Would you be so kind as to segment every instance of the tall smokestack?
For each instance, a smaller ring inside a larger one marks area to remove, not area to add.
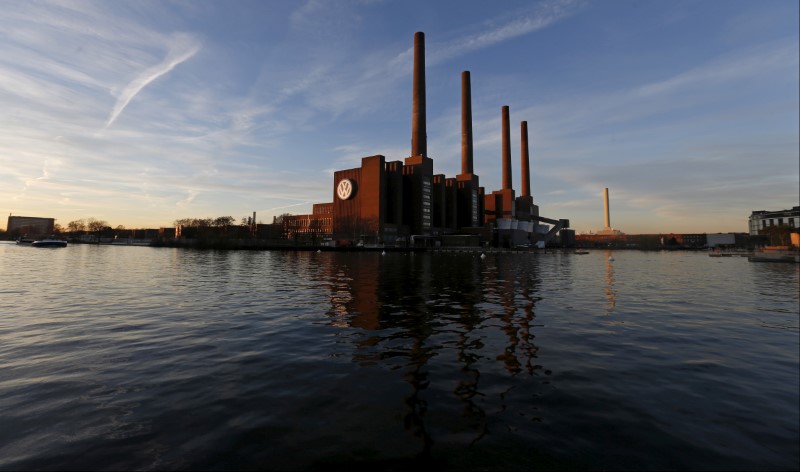
[[[512,175],[510,151],[510,139],[509,116],[509,106],[503,106],[502,109],[502,183],[502,189],[512,189]]]
[[[528,136],[527,121],[522,121],[521,124],[521,196],[530,196],[530,174],[529,159]]]
[[[471,90],[470,71],[463,71],[462,74],[462,167],[461,174],[473,174],[473,150],[472,127]]]
[[[424,32],[416,32],[414,38],[413,90],[412,109],[412,143],[411,156],[427,156],[426,133],[426,109],[425,86],[425,65]]]
[[[605,224],[605,228],[611,228],[610,219],[609,203],[609,199],[608,188],[604,188],[604,210]]]

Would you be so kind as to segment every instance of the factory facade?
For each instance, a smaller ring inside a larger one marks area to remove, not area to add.
[[[523,121],[520,128],[522,186],[521,195],[517,197],[511,183],[512,174],[510,140],[509,106],[502,106],[502,156],[503,184],[501,189],[487,193],[473,169],[471,86],[469,70],[462,72],[462,147],[461,172],[453,178],[435,173],[433,160],[427,153],[424,33],[416,32],[414,39],[413,88],[412,93],[412,134],[410,155],[403,160],[388,161],[384,155],[364,156],[359,167],[335,171],[333,180],[332,203],[315,204],[312,215],[292,215],[289,219],[289,238],[302,234],[324,235],[334,245],[358,244],[396,246],[415,246],[464,245],[490,244],[509,247],[544,242],[558,231],[568,227],[568,221],[542,218],[531,196],[527,122]],[[553,228],[546,227],[542,222],[554,224]]]

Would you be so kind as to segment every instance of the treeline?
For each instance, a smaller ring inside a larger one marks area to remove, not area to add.
[[[252,238],[255,234],[256,226],[250,217],[243,217],[238,225],[232,216],[220,216],[218,217],[194,218],[188,218],[176,219],[173,223],[175,230],[174,238],[178,238],[194,240],[198,243],[206,243],[214,245],[218,244],[221,240],[236,239],[245,239]]]
[[[67,223],[66,227],[56,224],[54,230],[56,234],[72,240],[76,240],[101,241],[107,241],[119,239],[148,239],[152,237],[153,233],[153,229],[133,228],[127,228],[123,225],[118,225],[113,227],[106,221],[92,217],[74,220]]]
[[[68,222],[66,227],[56,223],[53,231],[58,234],[68,233],[75,235],[90,234],[105,237],[113,236],[124,237],[129,237],[137,232],[145,231],[144,229],[130,228],[120,225],[113,227],[105,220],[97,219],[93,217],[83,219],[79,219]],[[222,216],[213,218],[212,217],[202,218],[186,218],[178,219],[173,222],[174,227],[195,228],[224,228],[236,225],[236,220],[231,216]],[[244,216],[241,220],[241,226],[248,226],[252,223],[250,218]]]
[[[208,227],[220,227],[233,226],[235,223],[235,219],[231,216],[222,216],[214,218],[209,217],[205,218],[189,218],[177,219],[173,223],[175,227],[197,228]],[[252,223],[250,217],[244,217],[241,221],[241,225],[248,225]]]

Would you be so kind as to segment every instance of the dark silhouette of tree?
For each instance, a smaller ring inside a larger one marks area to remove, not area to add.
[[[104,228],[108,226],[107,222],[103,220],[99,220],[92,217],[87,219],[86,224],[89,232],[95,234],[101,232]]]
[[[213,220],[213,226],[220,227],[225,227],[233,225],[234,221],[235,221],[233,217],[231,216],[220,216],[222,217],[218,217]]]
[[[72,234],[80,233],[86,230],[86,222],[82,219],[70,221],[67,225],[67,227]]]

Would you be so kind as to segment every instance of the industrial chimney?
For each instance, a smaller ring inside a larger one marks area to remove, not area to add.
[[[522,121],[521,124],[521,196],[525,197],[527,196],[531,196],[530,187],[530,174],[529,159],[528,136],[527,121]]]
[[[611,229],[610,218],[609,203],[609,199],[608,188],[604,188],[604,215],[605,229]]]
[[[426,108],[425,85],[425,65],[424,32],[416,32],[414,38],[413,92],[412,105],[412,143],[411,156],[427,156],[426,131]]]
[[[512,182],[512,175],[510,151],[510,139],[509,116],[509,106],[503,106],[502,109],[502,189],[507,190],[513,189]]]
[[[462,74],[462,165],[461,174],[473,174],[473,150],[472,127],[471,92],[470,71],[463,71]]]

